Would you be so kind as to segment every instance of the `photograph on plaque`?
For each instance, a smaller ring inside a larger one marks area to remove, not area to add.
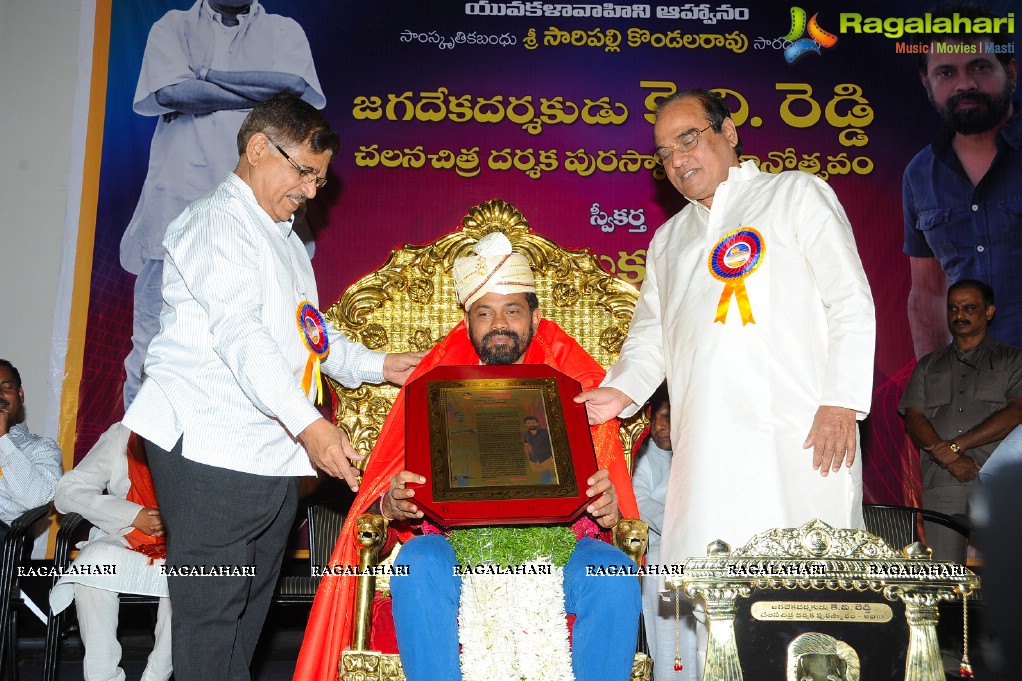
[[[416,488],[416,498],[426,513],[450,524],[514,523],[567,521],[586,504],[586,481],[597,469],[584,406],[575,404],[572,398],[582,390],[574,380],[544,365],[478,366],[437,367],[408,386],[407,429],[417,437],[410,438],[406,453],[408,468],[427,477],[427,484]]]

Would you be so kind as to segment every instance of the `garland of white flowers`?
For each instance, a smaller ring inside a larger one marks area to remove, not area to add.
[[[531,574],[463,574],[459,620],[462,674],[464,681],[558,681],[573,680],[569,639],[564,605],[563,568],[544,561],[528,561],[525,566]]]
[[[463,574],[459,618],[462,674],[464,681],[574,681],[563,591],[563,566],[567,559],[566,547],[574,545],[575,537],[569,528],[480,528],[453,532],[451,539],[460,564],[492,566],[493,571],[479,570]],[[516,544],[527,538],[531,560],[526,558]],[[486,546],[487,557],[481,555],[480,546]],[[508,565],[521,566],[507,570]]]

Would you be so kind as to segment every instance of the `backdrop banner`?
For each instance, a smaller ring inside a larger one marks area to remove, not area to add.
[[[749,158],[767,172],[797,170],[815,174],[832,185],[848,214],[876,302],[878,330],[873,411],[862,430],[867,502],[918,503],[918,469],[895,406],[915,361],[906,317],[910,261],[902,252],[901,180],[905,165],[937,132],[940,123],[922,87],[904,28],[926,11],[906,0],[860,0],[851,15],[827,4],[792,6],[757,0],[737,4],[474,2],[403,0],[255,1],[238,29],[220,25],[200,0],[98,0],[91,103],[76,114],[89,117],[89,142],[102,145],[85,172],[97,174],[93,212],[82,210],[77,249],[92,249],[92,258],[80,258],[77,282],[88,283],[87,305],[74,309],[68,345],[85,348],[80,360],[69,353],[62,422],[73,424],[76,462],[123,412],[124,361],[131,348],[135,276],[122,266],[122,237],[137,211],[158,210],[160,201],[194,199],[217,183],[198,159],[214,144],[234,146],[231,134],[205,139],[203,116],[173,111],[156,89],[191,79],[215,82],[218,70],[288,73],[304,80],[305,98],[322,110],[341,135],[341,148],[330,168],[329,180],[304,215],[323,308],[335,301],[353,280],[379,266],[400,243],[426,243],[456,228],[468,208],[486,199],[501,198],[519,207],[537,232],[570,248],[589,247],[609,270],[636,287],[642,283],[646,249],[654,231],[685,204],[653,161],[653,111],[658,101],[683,88],[706,86],[725,95]],[[195,129],[168,148],[158,125],[170,130]],[[1006,17],[1012,2],[989,2],[992,11]],[[192,163],[185,171],[167,171],[183,159]],[[240,121],[246,110],[228,112]],[[166,229],[155,220],[146,229]]]

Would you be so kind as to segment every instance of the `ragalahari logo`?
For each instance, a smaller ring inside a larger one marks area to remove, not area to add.
[[[835,46],[838,40],[837,36],[821,28],[817,20],[818,14],[814,13],[810,19],[806,21],[807,13],[800,7],[792,7],[790,11],[791,15],[791,31],[781,39],[791,43],[784,49],[784,55],[787,62],[791,64],[810,52],[821,54],[821,48],[831,48]],[[809,37],[802,37],[807,31]]]

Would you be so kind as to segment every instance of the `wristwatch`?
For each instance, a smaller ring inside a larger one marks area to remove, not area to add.
[[[952,452],[957,454],[961,451],[961,447],[954,441],[949,442],[949,448]]]

